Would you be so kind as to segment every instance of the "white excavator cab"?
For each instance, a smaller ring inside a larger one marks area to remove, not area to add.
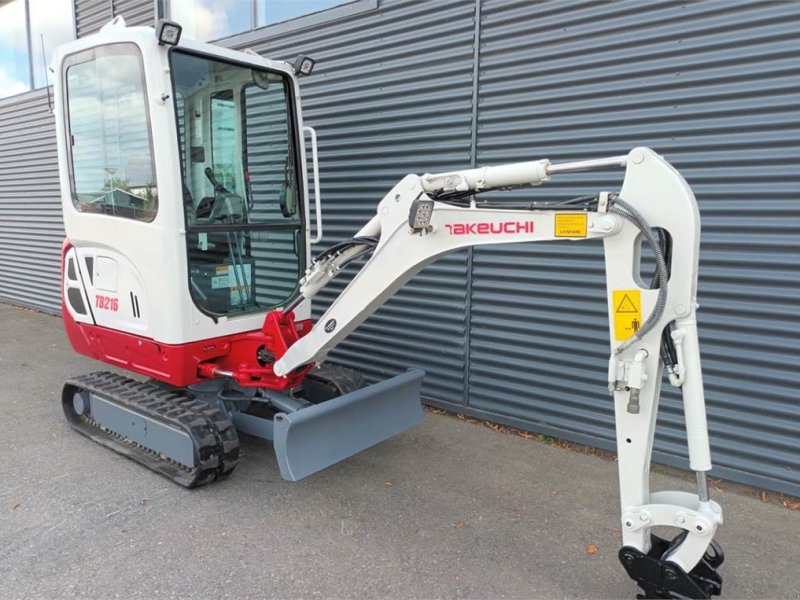
[[[311,258],[303,130],[311,132],[316,192],[316,242],[321,235],[315,133],[302,124],[295,66],[180,38],[176,25],[130,28],[118,17],[97,34],[60,46],[56,52],[55,107],[63,214],[67,239],[63,251],[63,317],[69,340],[78,352],[155,380],[148,389],[110,374],[68,382],[64,392],[64,410],[74,428],[188,487],[202,484],[231,472],[238,456],[236,429],[273,441],[283,477],[297,480],[421,422],[419,391],[423,373],[418,370],[366,388],[359,373],[340,367],[320,367],[312,361],[281,377],[272,372],[275,354],[311,330],[310,303],[298,295],[299,283]],[[203,422],[216,440],[216,446],[166,413],[172,402],[202,401],[188,409],[183,421]],[[293,324],[270,329],[264,315],[290,304]],[[143,398],[167,391],[176,397],[157,405],[143,404]],[[301,55],[296,71],[307,73],[314,62]],[[151,460],[154,453],[168,461]]]
[[[83,286],[68,286],[66,308],[77,322],[95,323],[117,331],[177,345],[259,329],[268,310],[285,305],[293,296],[310,257],[305,158],[297,78],[291,65],[188,40],[172,45],[160,42],[151,28],[128,27],[118,18],[95,35],[60,47],[55,58],[59,73],[55,88],[65,231],[73,247],[69,252]],[[308,317],[308,304],[296,310],[300,316]]]

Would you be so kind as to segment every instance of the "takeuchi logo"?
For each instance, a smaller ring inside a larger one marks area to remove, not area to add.
[[[451,235],[476,235],[505,234],[534,233],[535,221],[508,221],[504,222],[462,223],[444,224]]]

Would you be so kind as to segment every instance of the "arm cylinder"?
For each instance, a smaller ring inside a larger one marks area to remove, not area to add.
[[[686,333],[684,337],[684,354],[686,366],[685,378],[681,388],[683,397],[690,464],[690,468],[695,471],[707,471],[711,469],[710,451],[700,358],[697,325],[694,315],[684,319],[678,319],[676,323],[678,327],[685,329]]]

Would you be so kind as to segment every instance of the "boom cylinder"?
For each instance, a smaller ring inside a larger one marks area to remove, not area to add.
[[[540,185],[549,179],[548,172],[549,160],[542,160],[514,163],[505,165],[493,166],[436,174],[426,174],[421,177],[421,187],[427,194],[436,194],[444,192],[461,192],[478,191],[491,189]]]

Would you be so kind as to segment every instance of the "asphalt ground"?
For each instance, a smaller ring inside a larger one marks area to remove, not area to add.
[[[429,414],[425,424],[296,484],[282,481],[269,444],[245,440],[242,460],[230,479],[194,491],[184,489],[70,430],[62,415],[59,398],[64,379],[106,367],[72,353],[58,318],[0,304],[0,474],[0,595],[1,599],[74,597],[121,598],[633,598],[636,589],[617,561],[620,542],[616,464],[611,460],[497,432],[444,415]],[[723,598],[800,598],[800,569],[797,565],[800,513],[760,499],[757,491],[722,482],[712,496],[724,506],[725,522],[717,536],[725,551]],[[690,475],[660,468],[653,476],[653,489],[693,489]]]

